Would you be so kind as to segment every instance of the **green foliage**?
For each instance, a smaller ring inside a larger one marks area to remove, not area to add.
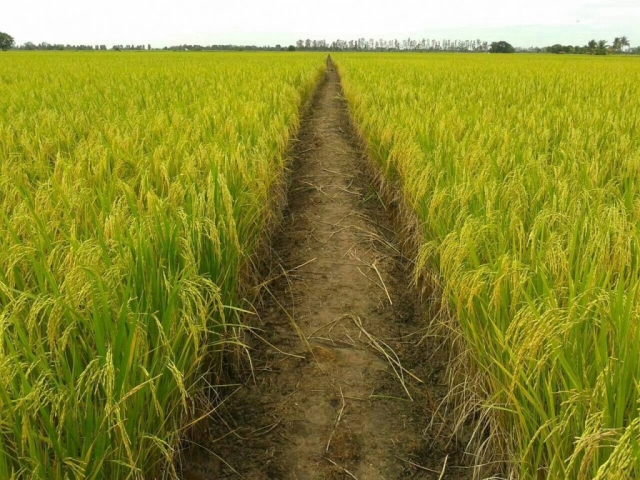
[[[502,459],[508,467],[507,478],[536,479],[640,479],[640,182],[640,102],[639,65],[632,59],[619,58],[499,56],[363,56],[335,55],[353,117],[369,146],[369,151],[387,177],[401,182],[403,198],[418,217],[422,242],[415,274],[431,276],[441,287],[447,310],[456,323],[446,327],[459,332],[458,351],[463,355],[458,412],[462,415],[480,411],[490,436],[478,439],[480,464]]]
[[[514,53],[515,49],[512,45],[505,41],[501,41],[497,42],[492,42],[490,46],[490,53]]]
[[[14,38],[10,35],[6,33],[0,32],[0,50],[5,51],[13,47],[15,43]]]
[[[601,40],[597,42],[597,44],[595,52],[596,55],[605,55],[607,54],[610,47],[609,46],[606,40]]]

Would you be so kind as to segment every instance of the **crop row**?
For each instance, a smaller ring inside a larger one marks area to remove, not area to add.
[[[245,306],[240,289],[246,269],[270,217],[271,192],[282,179],[288,141],[299,125],[299,109],[317,83],[323,64],[321,55],[152,55],[14,54],[0,57],[0,347],[0,478],[64,479],[119,478],[156,478],[169,475],[179,440],[194,414],[195,399],[216,377],[224,347],[234,340],[237,309]]]
[[[480,414],[484,422],[474,435],[481,462],[506,461],[510,477],[523,479],[640,478],[640,103],[639,64],[633,59],[443,55],[356,56],[336,55],[352,117],[385,178],[400,187],[406,206],[417,219],[420,244],[416,274],[430,272],[443,295],[466,369],[464,377],[451,374],[457,384],[460,423],[465,415]]]

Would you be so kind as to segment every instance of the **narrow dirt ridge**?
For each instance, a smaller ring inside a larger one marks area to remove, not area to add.
[[[384,207],[366,173],[368,167],[351,132],[346,103],[342,97],[339,76],[329,63],[327,73],[314,99],[310,113],[303,122],[295,152],[288,207],[273,249],[276,263],[256,328],[268,343],[256,342],[252,357],[253,377],[222,405],[209,440],[192,456],[184,478],[189,479],[239,478],[256,479],[341,479],[470,478],[471,470],[460,466],[463,458],[457,445],[441,440],[437,427],[448,427],[438,418],[434,428],[426,429],[434,414],[434,408],[446,392],[443,379],[446,356],[428,339],[419,345],[425,324],[424,310],[411,286],[411,266],[394,245],[392,213]]]

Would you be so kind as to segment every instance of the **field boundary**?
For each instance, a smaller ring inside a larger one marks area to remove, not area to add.
[[[200,443],[202,439],[208,437],[212,422],[211,415],[219,406],[233,396],[234,390],[224,393],[218,390],[216,383],[233,386],[239,380],[243,380],[240,365],[244,362],[251,364],[249,341],[251,337],[247,331],[252,329],[256,311],[267,297],[266,288],[272,275],[273,253],[272,246],[275,233],[282,224],[288,201],[288,192],[291,181],[292,169],[291,163],[295,160],[300,126],[306,117],[310,115],[314,101],[326,79],[326,66],[318,71],[318,77],[314,87],[300,104],[297,124],[291,129],[288,145],[283,155],[284,167],[278,178],[270,187],[268,195],[269,205],[264,213],[266,218],[262,234],[259,238],[254,252],[248,256],[240,270],[238,281],[238,295],[248,310],[237,311],[238,323],[231,328],[231,332],[222,344],[222,359],[219,372],[211,372],[205,367],[203,373],[207,378],[211,377],[212,391],[202,393],[193,400],[193,415],[184,422],[186,426],[181,442],[181,446],[174,461],[178,471],[182,471],[187,463],[189,450]]]
[[[299,109],[298,124],[290,134],[290,139],[284,155],[284,169],[278,180],[271,187],[269,194],[270,205],[266,212],[268,219],[264,226],[264,230],[254,253],[247,258],[240,277],[240,296],[254,306],[263,299],[265,288],[270,277],[272,260],[272,249],[274,234],[282,224],[285,210],[289,201],[288,192],[292,179],[292,163],[295,159],[300,127],[305,118],[309,116],[315,99],[319,93],[321,88],[326,81],[326,65],[319,73],[319,77],[314,88],[302,103]],[[241,320],[250,320],[253,314],[245,314]],[[251,321],[243,322],[243,325],[251,325]]]
[[[447,472],[446,478],[469,480],[472,474],[462,443],[438,432],[451,426],[436,411],[436,406],[445,398],[447,354],[430,338],[423,339],[422,348],[414,348],[424,334],[425,307],[414,287],[411,262],[403,253],[395,232],[396,224],[366,169],[365,158],[351,125],[336,71],[329,62],[326,77],[311,114],[303,121],[295,154],[283,224],[277,233],[270,257],[274,261],[265,291],[269,294],[250,320],[253,327],[246,330],[251,363],[241,362],[243,381],[213,415],[213,427],[186,464],[184,480],[242,477],[260,479],[283,478],[338,479],[348,471],[356,478],[424,478],[424,471]]]

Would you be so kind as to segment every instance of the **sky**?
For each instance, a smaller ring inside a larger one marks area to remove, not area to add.
[[[323,0],[311,2],[300,0],[102,0],[2,0],[0,11],[0,31],[11,34],[19,45],[28,41],[69,44],[150,44],[155,47],[183,44],[199,44],[290,45],[301,39],[349,40],[361,37],[379,39],[479,39],[486,41],[507,40],[515,46],[544,46],[556,43],[583,45],[593,38],[611,41],[617,36],[626,35],[633,46],[640,45],[640,0]]]

